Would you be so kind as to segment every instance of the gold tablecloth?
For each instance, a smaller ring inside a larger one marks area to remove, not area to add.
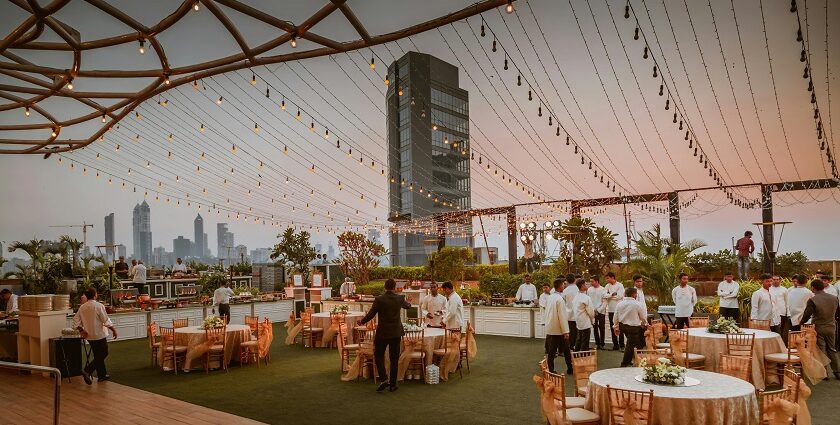
[[[175,343],[179,346],[187,346],[187,351],[186,360],[183,366],[184,370],[191,370],[193,360],[197,360],[198,364],[203,365],[200,357],[194,359],[190,353],[206,341],[205,330],[197,326],[191,326],[189,327],[179,328],[175,329]],[[229,364],[234,355],[238,355],[241,342],[248,341],[252,338],[248,325],[236,325],[228,324],[225,336],[225,364]],[[220,366],[216,360],[210,364],[210,368],[216,368]],[[159,350],[159,362],[162,364],[163,354],[163,350]]]
[[[349,331],[347,333],[347,343],[350,344],[354,343],[355,336],[353,330],[355,328],[357,320],[363,318],[365,314],[361,312],[347,312],[345,322]],[[312,314],[312,328],[321,328],[325,330],[330,327],[330,312],[321,312]],[[322,347],[323,345],[320,336],[315,339],[315,347]]]
[[[696,370],[688,370],[686,375],[700,381],[699,385],[688,387],[657,385],[637,381],[635,377],[642,374],[642,368],[616,368],[597,371],[590,376],[585,408],[599,414],[603,425],[609,424],[609,402],[606,386],[628,390],[647,391],[654,389],[654,399],[651,425],[758,425],[758,403],[754,387],[746,381],[716,373]]]
[[[765,389],[764,358],[765,354],[786,352],[786,348],[780,335],[771,331],[751,329],[742,329],[746,333],[755,334],[752,363],[752,383],[758,389]],[[705,371],[719,372],[719,354],[727,351],[725,334],[710,333],[704,328],[692,328],[688,329],[689,337],[689,352],[706,356]]]

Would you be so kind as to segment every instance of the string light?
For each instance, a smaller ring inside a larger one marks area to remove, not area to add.
[[[144,44],[145,46],[145,40],[142,38],[138,40],[139,42],[139,46],[138,50],[141,55],[144,54],[145,54],[145,49]]]
[[[31,115],[30,109],[29,106],[26,106],[25,109],[25,116],[28,117]]]
[[[290,45],[292,48],[296,48],[297,46],[297,42],[295,36],[293,35],[290,40]]]
[[[513,1],[508,1],[507,5],[505,7],[505,12],[509,14],[510,14],[514,12],[514,8],[512,2]]]

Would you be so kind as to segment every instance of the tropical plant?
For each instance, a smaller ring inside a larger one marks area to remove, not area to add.
[[[79,263],[79,255],[81,250],[83,246],[83,242],[76,239],[66,234],[61,236],[59,240],[60,244],[67,249],[71,250],[72,257],[72,261],[73,269],[77,270]]]
[[[380,265],[380,258],[388,253],[384,246],[379,243],[369,240],[364,234],[348,231],[338,235],[338,245],[341,253],[340,258],[341,266],[345,274],[351,277],[356,284],[364,284],[368,283],[370,276],[370,270]]]
[[[187,265],[187,268],[195,273],[209,270],[210,266],[206,264],[199,262],[195,260],[190,260]]]
[[[439,281],[451,281],[462,280],[465,269],[465,262],[472,261],[473,257],[472,251],[468,248],[458,247],[445,247],[432,254],[430,261],[434,261],[434,274],[433,279]]]
[[[645,277],[646,287],[656,294],[661,304],[672,304],[671,290],[676,284],[678,274],[683,272],[692,274],[693,270],[688,260],[691,253],[706,244],[698,240],[691,240],[685,243],[675,243],[668,238],[662,237],[660,224],[655,224],[651,230],[640,232],[634,242],[638,253],[636,257],[631,259],[629,264],[632,269]]]
[[[296,233],[293,228],[287,228],[283,233],[278,235],[280,242],[274,246],[270,258],[283,265],[293,273],[302,273],[304,278],[304,283],[309,282],[310,269],[309,265],[316,257],[317,253],[310,243],[310,233],[303,231]]]
[[[8,246],[8,251],[12,253],[18,250],[22,250],[29,256],[33,263],[37,261],[42,257],[41,252],[41,248],[44,243],[43,240],[33,238],[29,241],[15,241]]]
[[[589,218],[578,217],[574,216],[562,222],[555,237],[558,241],[564,242],[561,246],[559,259],[564,262],[568,268],[566,272],[584,272],[590,274],[601,274],[612,263],[621,258],[621,251],[616,240],[617,235],[604,226],[596,227],[594,221]]]

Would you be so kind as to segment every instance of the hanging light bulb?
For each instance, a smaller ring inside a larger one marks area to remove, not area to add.
[[[292,48],[296,48],[297,46],[297,42],[295,36],[292,36],[290,40],[290,45]]]
[[[398,90],[398,96],[403,96],[403,91],[402,87],[399,87]]]
[[[255,73],[252,72],[252,76],[251,83],[252,86],[256,86],[257,83]]]
[[[196,1],[193,6],[193,10],[195,11],[199,11],[199,3],[200,2]]]
[[[170,85],[171,83],[168,72],[167,74],[164,74],[164,84],[166,85]]]
[[[57,137],[58,132],[58,128],[56,127],[54,127],[51,133],[51,137],[55,138],[56,137]]]
[[[25,109],[25,116],[28,117],[31,115],[30,109],[29,106],[26,106]]]
[[[141,39],[137,40],[139,41],[139,46],[138,50],[140,54],[144,54],[145,52],[145,47],[144,49],[145,41],[145,40],[141,38]]]
[[[70,78],[68,78],[68,83],[67,81],[66,88],[69,90],[73,90],[74,87],[72,83],[73,80],[72,77]]]
[[[506,13],[510,14],[514,12],[514,8],[512,3],[513,2],[509,0],[505,8]]]
[[[630,17],[629,11],[630,11],[629,1],[628,3],[625,7],[625,11],[624,18],[627,19]]]
[[[330,136],[329,131],[328,129],[325,129],[325,133],[324,137],[325,139],[329,139]]]
[[[297,113],[295,118],[299,121],[301,120],[301,113],[299,108],[297,111]]]
[[[104,123],[106,122],[106,116],[104,113],[101,118],[101,122]]]
[[[383,81],[386,86],[388,86],[390,83],[390,81],[387,75],[386,75]]]
[[[281,107],[280,105],[281,110],[284,110],[285,112],[286,107],[285,103],[285,99],[283,98],[281,101]]]
[[[648,57],[648,48],[646,45],[644,48],[643,55],[643,59],[647,59]]]
[[[231,151],[234,155],[235,154],[237,153],[237,149],[235,145],[236,144],[232,144]]]
[[[371,56],[370,67],[371,70],[374,70],[375,68],[375,63],[374,58],[375,57]]]
[[[222,101],[223,103],[223,98],[221,95],[217,100],[217,102],[216,100],[217,105],[221,105]]]
[[[199,129],[200,133],[204,133],[205,132],[205,128],[203,124],[203,123],[201,124]]]
[[[654,66],[653,69],[653,78],[656,78],[658,76],[657,67],[658,66]]]
[[[640,28],[636,27],[634,33],[634,40],[638,40],[639,38],[639,29]]]

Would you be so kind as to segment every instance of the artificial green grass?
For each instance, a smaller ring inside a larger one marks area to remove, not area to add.
[[[471,373],[464,372],[463,380],[456,372],[449,380],[438,385],[425,385],[418,381],[401,382],[398,392],[377,394],[372,379],[353,382],[340,382],[338,350],[311,349],[284,345],[285,329],[276,323],[270,363],[261,365],[234,366],[229,371],[193,372],[175,375],[150,365],[150,353],[145,339],[110,343],[109,372],[115,382],[271,424],[319,424],[323,423],[358,424],[388,423],[409,424],[541,424],[537,389],[531,378],[538,371],[537,362],[542,358],[544,340],[477,335],[478,357],[470,362]],[[832,408],[840,393],[840,381],[833,380],[816,385],[809,403],[814,425],[836,423]],[[620,352],[602,351],[599,355],[599,368],[616,367],[620,362]],[[565,371],[563,359],[557,360],[558,370]],[[572,383],[567,381],[567,395],[572,393]]]

